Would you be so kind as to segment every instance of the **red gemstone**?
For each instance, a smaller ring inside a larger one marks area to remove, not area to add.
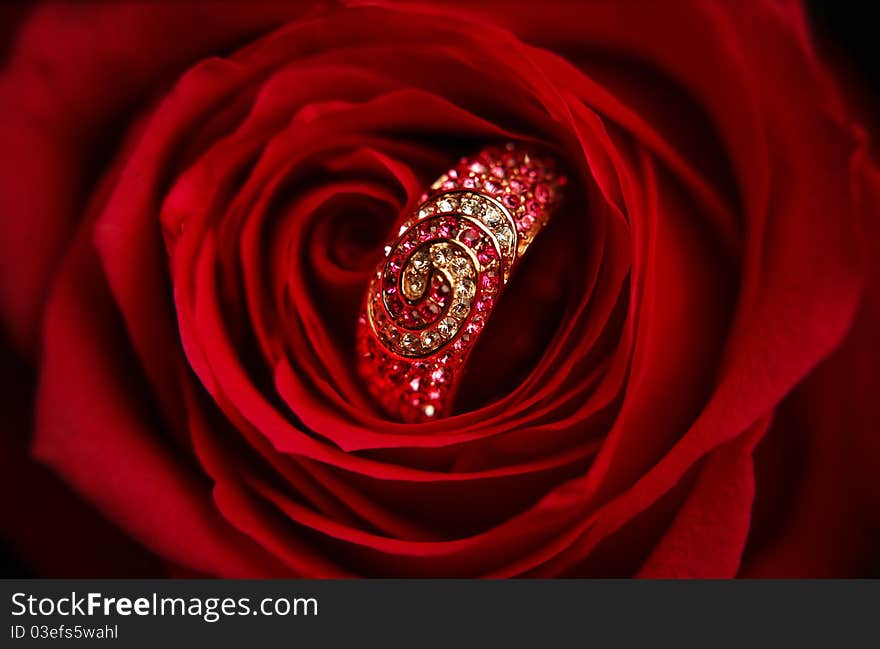
[[[469,227],[461,232],[459,236],[459,240],[466,244],[468,247],[472,247],[476,244],[480,237],[479,231],[472,227]]]
[[[445,301],[451,290],[442,275],[435,275],[431,285],[431,297],[442,304]]]
[[[486,245],[478,254],[478,260],[483,264],[488,264],[495,260],[497,256],[494,249],[490,245]]]
[[[527,231],[532,228],[535,222],[535,218],[529,213],[526,213],[521,215],[518,219],[518,229],[522,232]]]
[[[519,206],[521,199],[519,195],[515,194],[508,194],[503,195],[502,201],[504,205],[510,209],[515,209]]]
[[[402,377],[404,373],[404,364],[399,361],[392,361],[386,368],[385,372],[389,378],[393,381],[399,381]]]
[[[539,203],[545,204],[549,202],[551,197],[550,189],[547,185],[543,183],[539,183],[535,188],[534,192],[535,196]]]

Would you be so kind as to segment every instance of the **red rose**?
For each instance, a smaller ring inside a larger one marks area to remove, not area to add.
[[[749,3],[522,3],[287,5],[249,3],[48,5],[18,12],[1,84],[0,309],[10,361],[4,364],[4,495],[3,537],[34,571],[49,574],[205,574],[227,576],[842,576],[867,574],[876,558],[880,525],[877,328],[880,323],[880,173],[869,157],[866,137],[814,50],[798,4],[772,1]],[[383,419],[353,370],[354,326],[370,273],[396,217],[457,157],[506,138],[543,142],[561,153],[572,181],[567,206],[530,250],[471,360],[458,415],[436,422],[408,426]]]

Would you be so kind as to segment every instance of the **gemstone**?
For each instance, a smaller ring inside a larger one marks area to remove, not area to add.
[[[446,380],[447,371],[442,367],[436,367],[431,373],[431,379],[436,382],[441,383]]]
[[[383,333],[388,340],[392,341],[396,341],[400,334],[398,329],[392,325],[388,325],[383,329]]]
[[[436,229],[436,223],[431,221],[423,222],[419,228],[420,239],[424,241],[432,235]]]
[[[520,205],[521,200],[520,196],[516,194],[512,194],[508,193],[503,196],[502,199],[503,204],[510,209],[515,209]]]
[[[414,391],[418,391],[420,386],[420,377],[416,377],[411,380],[409,384],[412,390]]]
[[[503,229],[495,232],[495,236],[501,246],[506,248],[511,244],[512,240],[511,234],[508,229]]]
[[[449,258],[449,252],[447,246],[438,246],[436,245],[431,248],[431,257],[435,264],[442,265],[446,264]]]
[[[467,301],[462,300],[460,301],[455,301],[452,306],[450,310],[451,314],[456,317],[462,317],[466,316],[468,312],[471,304]]]
[[[483,220],[486,224],[492,228],[498,227],[503,221],[503,216],[496,207],[488,207],[484,216]]]
[[[448,199],[440,200],[438,207],[441,212],[452,212],[455,208],[452,201]]]
[[[425,331],[421,337],[422,345],[429,348],[439,341],[439,334],[434,331]]]
[[[497,254],[494,249],[490,246],[485,246],[478,254],[479,261],[483,264],[489,264],[497,258]]]
[[[437,301],[441,303],[445,301],[447,295],[449,294],[450,290],[449,286],[441,275],[437,275],[432,282],[431,296]]]
[[[386,372],[389,378],[396,381],[399,381],[404,371],[405,367],[403,363],[397,361],[393,361],[386,367]]]
[[[436,411],[435,407],[430,404],[428,404],[423,407],[423,412],[426,417],[432,417],[435,415]]]
[[[430,263],[428,256],[425,252],[419,252],[414,255],[411,259],[412,267],[417,271],[421,271],[426,270]]]
[[[408,333],[403,336],[401,341],[401,345],[406,349],[412,351],[419,349],[420,343],[419,338],[416,334]]]
[[[480,236],[479,231],[472,227],[468,227],[462,231],[459,235],[458,239],[467,245],[467,246],[472,247],[479,240]]]
[[[477,161],[470,164],[469,169],[474,172],[478,174],[483,174],[486,170],[486,166],[481,163]]]
[[[535,197],[539,203],[545,204],[549,202],[551,198],[551,193],[550,189],[547,185],[543,183],[539,183],[534,189]]]
[[[473,273],[473,269],[470,261],[463,256],[455,256],[450,263],[452,271],[459,277],[470,277]]]
[[[535,222],[535,217],[528,213],[525,213],[519,217],[518,222],[521,231],[526,231],[532,228]]]
[[[453,334],[457,328],[458,324],[454,318],[447,317],[440,321],[440,322],[437,326],[437,331],[442,337],[447,338]]]
[[[455,290],[455,296],[460,298],[465,297],[469,298],[472,297],[475,291],[475,287],[474,283],[470,280],[464,279],[456,285]]]

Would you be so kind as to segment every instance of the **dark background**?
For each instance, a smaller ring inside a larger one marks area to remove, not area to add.
[[[866,110],[877,108],[880,95],[880,35],[875,15],[871,10],[872,4],[854,1],[806,0],[812,29],[826,59],[837,66],[844,79],[856,87],[865,90],[861,99],[867,103]]]
[[[811,26],[823,58],[831,64],[852,96],[860,105],[866,117],[876,115],[880,105],[880,35],[869,3],[822,0],[806,0]],[[30,3],[0,1],[0,64],[5,58],[7,48],[21,20],[27,13]],[[31,571],[5,544],[5,539],[0,538],[0,578],[42,576]],[[7,378],[12,373],[24,379],[29,373],[26,367],[6,367],[2,373]],[[132,576],[142,572],[146,575],[153,571],[146,565],[130,566]],[[101,543],[97,542],[92,548],[73,549],[75,553],[100,552]],[[878,558],[871,576],[880,577],[880,552]],[[2,494],[3,499],[16,499],[16,494],[14,490]],[[120,533],[108,526],[106,533],[115,538]],[[8,451],[9,440],[0,440],[5,442],[0,448],[0,452]],[[4,436],[8,434],[8,428],[12,422],[3,422]],[[0,340],[0,350],[5,346],[5,341]],[[54,530],[45,532],[57,534],[57,525]],[[66,523],[75,525],[75,521],[70,520]]]

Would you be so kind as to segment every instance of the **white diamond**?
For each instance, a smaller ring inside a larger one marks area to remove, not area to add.
[[[411,333],[407,333],[402,337],[401,343],[403,347],[409,350],[414,350],[418,348],[419,344],[419,339],[416,335]]]
[[[417,271],[421,271],[426,270],[429,264],[429,260],[427,254],[423,253],[419,253],[412,257],[412,264],[413,268]]]
[[[460,317],[466,316],[468,312],[471,304],[467,301],[457,301],[451,306],[450,312],[453,316]]]
[[[492,228],[494,228],[501,224],[503,220],[501,213],[494,207],[489,206],[486,211],[483,221]]]
[[[464,256],[456,256],[450,263],[451,266],[456,275],[461,276],[470,276],[474,273],[470,262]]]
[[[436,264],[441,265],[445,264],[449,260],[449,255],[448,251],[445,247],[441,246],[435,246],[431,248],[431,255],[432,259]]]
[[[436,411],[434,406],[430,404],[428,404],[423,407],[423,411],[426,417],[433,417]]]
[[[455,289],[455,293],[456,297],[465,297],[469,298],[472,297],[475,291],[475,286],[473,282],[469,280],[465,279],[456,285]]]
[[[408,288],[408,293],[419,295],[424,291],[425,286],[425,282],[421,278],[417,277],[407,277]]]
[[[453,318],[446,317],[438,324],[437,329],[438,332],[442,337],[447,338],[453,334],[457,328],[458,324],[456,320]]]

